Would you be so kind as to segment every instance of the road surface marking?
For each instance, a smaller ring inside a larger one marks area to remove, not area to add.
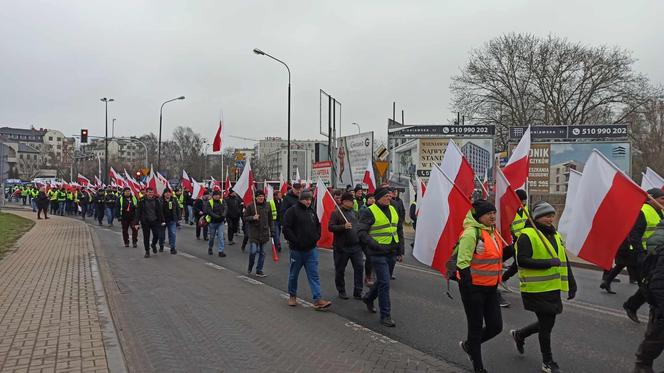
[[[350,328],[355,331],[362,332],[368,334],[371,339],[378,342],[385,344],[392,344],[398,342],[390,338],[353,322],[349,321],[349,322],[345,323],[345,326]]]
[[[243,275],[240,275],[236,277],[246,282],[256,285],[263,285],[263,283],[262,282],[251,278]]]

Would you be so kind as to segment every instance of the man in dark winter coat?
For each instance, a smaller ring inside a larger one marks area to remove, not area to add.
[[[654,373],[652,366],[653,362],[661,353],[664,349],[664,220],[657,225],[654,233],[647,241],[647,246],[648,256],[653,255],[653,265],[649,272],[646,286],[650,308],[650,314],[645,334],[644,339],[639,346],[636,355],[637,356],[634,373]]]
[[[37,213],[38,219],[41,219],[40,215],[42,211],[44,215],[44,219],[48,219],[47,213],[49,204],[49,199],[47,195],[46,196],[45,188],[42,187],[39,191],[36,200]]]
[[[358,235],[359,224],[358,217],[358,213],[354,211],[354,198],[353,194],[349,192],[345,192],[341,197],[341,211],[336,210],[331,214],[327,229],[332,232],[334,236],[333,247],[333,254],[335,270],[335,284],[341,299],[348,299],[345,286],[345,269],[350,259],[353,268],[354,276],[353,298],[357,299],[361,299],[363,286],[363,254]]]
[[[177,224],[180,218],[180,211],[178,201],[174,198],[172,190],[168,189],[165,189],[161,198],[160,198],[163,211],[164,223],[162,226],[159,239],[159,243],[160,247],[158,251],[163,252],[166,233],[168,234],[168,238],[171,254],[177,254],[176,245]]]
[[[201,232],[202,230],[204,240],[208,241],[208,227],[207,222],[204,221],[205,217],[205,212],[206,206],[209,202],[210,197],[209,192],[206,191],[204,195],[200,199],[196,199],[193,204],[193,219],[196,226],[195,232],[197,241],[201,236]]]
[[[405,220],[406,212],[403,202],[400,198],[400,193],[398,189],[394,188],[389,188],[391,193],[392,198],[390,202],[392,206],[396,209],[399,219],[399,252],[398,255],[403,256],[405,252],[405,240],[403,234],[403,224]],[[394,270],[396,262],[392,262],[390,266],[390,276],[392,280],[396,279],[394,274]]]
[[[108,225],[113,226],[114,215],[116,202],[116,196],[110,187],[108,187],[104,196],[104,215],[106,216]]]
[[[105,194],[106,194],[105,190],[101,189],[99,189],[96,194],[94,199],[95,203],[95,207],[96,215],[98,221],[98,225],[101,226],[102,224],[103,219],[105,211]]]
[[[143,234],[145,253],[145,258],[150,258],[150,248],[152,248],[152,252],[156,255],[157,251],[156,245],[160,236],[160,228],[166,225],[165,222],[160,199],[156,198],[154,191],[151,187],[147,187],[145,198],[141,199],[138,205],[136,221],[140,223],[143,230]],[[150,234],[152,234],[152,242],[150,242]]]
[[[123,195],[118,198],[116,215],[121,223],[123,239],[125,247],[129,247],[129,235],[128,231],[130,227],[132,231],[132,241],[133,247],[137,247],[138,225],[136,219],[136,210],[138,202],[136,198],[131,194],[131,190],[129,187],[125,187],[123,191]]]
[[[242,216],[244,206],[242,200],[237,193],[231,190],[230,195],[225,199],[226,213],[226,218],[228,225],[228,233],[229,245],[234,245],[234,235],[239,232],[240,223],[240,219]]]
[[[205,205],[206,221],[208,222],[209,228],[208,255],[212,255],[213,251],[215,237],[218,239],[218,257],[226,257],[224,250],[224,238],[223,227],[228,213],[227,210],[227,206],[222,199],[222,192],[219,190],[214,190],[212,194],[212,199],[208,200]]]
[[[281,216],[281,220],[283,223],[283,218],[287,210],[293,206],[295,206],[298,204],[299,196],[302,190],[302,185],[298,183],[294,183],[292,187],[286,194],[283,199],[279,213]]]
[[[263,268],[265,257],[265,251],[271,250],[271,239],[274,228],[270,206],[266,201],[264,192],[261,190],[255,191],[255,203],[250,204],[245,210],[244,215],[245,222],[250,225],[249,234],[250,255],[249,256],[248,273],[251,274],[254,266],[256,254],[258,254],[258,261],[256,264],[256,275],[259,277],[264,277]]]

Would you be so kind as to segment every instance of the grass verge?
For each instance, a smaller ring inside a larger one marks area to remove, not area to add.
[[[18,239],[34,225],[34,221],[13,214],[5,213],[0,213],[0,258],[5,255],[6,251],[14,245]]]

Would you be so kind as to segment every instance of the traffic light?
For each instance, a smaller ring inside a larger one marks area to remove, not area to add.
[[[142,176],[142,172],[139,170],[140,171],[136,171],[136,178],[140,178]]]
[[[88,130],[86,129],[81,129],[81,143],[88,143]]]

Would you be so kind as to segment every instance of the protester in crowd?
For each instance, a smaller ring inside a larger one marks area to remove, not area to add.
[[[100,188],[97,192],[95,196],[95,204],[96,216],[98,221],[98,225],[102,227],[102,223],[105,211],[105,204],[106,196],[105,198],[106,191]]]
[[[157,252],[156,244],[160,236],[160,228],[166,225],[163,213],[163,209],[160,199],[156,198],[154,191],[151,187],[147,187],[145,197],[139,201],[137,212],[137,222],[139,222],[143,231],[143,237],[145,252],[145,258],[150,258],[150,248],[155,255]],[[152,242],[151,239],[150,234],[152,237]]]
[[[193,214],[196,225],[195,233],[197,241],[201,239],[201,231],[203,235],[203,240],[208,241],[208,225],[206,220],[205,222],[205,213],[206,205],[209,203],[210,195],[207,189],[201,199],[196,199],[193,204]]]
[[[247,206],[244,213],[244,218],[250,226],[249,233],[249,239],[250,251],[248,269],[248,274],[252,273],[256,257],[258,254],[258,260],[256,263],[256,275],[259,277],[265,277],[263,269],[265,258],[265,252],[271,250],[271,239],[274,228],[273,216],[270,206],[265,200],[265,193],[261,190],[255,191],[255,199],[254,203]]]
[[[271,209],[273,210],[274,226],[273,236],[274,242],[277,252],[281,252],[281,233],[282,229],[281,224],[281,219],[282,217],[280,213],[282,206],[283,198],[282,194],[279,190],[275,190],[273,194],[273,199],[271,202]]]
[[[372,270],[371,260],[369,258],[366,245],[362,242],[360,242],[363,253],[365,258],[364,263],[364,275],[365,273],[364,284],[369,287],[370,287],[374,284],[374,280],[372,276],[373,271]],[[367,193],[366,198],[366,205],[360,207],[359,216],[363,215],[365,210],[367,210],[371,205],[375,204],[375,198],[373,193]]]
[[[106,217],[108,225],[112,227],[113,226],[115,207],[117,198],[111,187],[108,187],[104,196],[104,214]]]
[[[136,219],[136,211],[138,203],[137,199],[133,196],[129,187],[124,187],[122,196],[118,199],[116,215],[121,223],[123,240],[125,247],[129,247],[129,229],[131,229],[131,241],[134,248],[137,248],[138,234],[138,223]]]
[[[227,206],[222,199],[222,192],[219,190],[213,190],[212,197],[205,206],[206,220],[208,224],[209,239],[208,246],[208,254],[212,256],[213,252],[214,242],[216,237],[218,241],[218,257],[226,257],[224,250],[224,235],[223,228],[227,213],[228,213]]]
[[[183,193],[184,197],[184,205],[185,203],[184,216],[185,222],[190,225],[194,224],[196,218],[193,214],[193,199],[190,191],[185,189]]]
[[[396,188],[389,188],[391,196],[390,204],[396,209],[398,216],[400,226],[398,231],[399,233],[399,250],[398,255],[403,256],[405,252],[405,240],[403,234],[403,224],[405,220],[406,213],[404,204],[400,197],[400,191]],[[394,272],[396,261],[390,263],[390,278],[395,281],[396,278]]]
[[[167,233],[169,244],[171,254],[177,254],[176,245],[177,224],[180,217],[180,213],[178,201],[173,196],[173,192],[169,188],[165,188],[161,198],[161,203],[163,211],[164,223],[161,228],[159,239],[159,251],[163,253],[165,242],[165,237]]]
[[[45,214],[44,215],[44,219],[49,219],[47,215],[48,208],[49,204],[49,199],[46,193],[46,190],[43,186],[39,191],[35,200],[36,205],[37,209],[37,218],[41,220],[41,213]]]
[[[236,192],[231,189],[230,194],[225,198],[226,212],[226,217],[228,224],[228,235],[229,245],[235,245],[234,236],[239,233],[240,225],[240,220],[242,216],[243,212],[244,205],[242,200]]]
[[[333,255],[335,271],[335,283],[340,299],[348,299],[345,284],[345,269],[350,259],[353,269],[354,276],[353,289],[353,297],[356,299],[362,299],[363,279],[363,254],[358,234],[359,224],[358,213],[353,209],[355,200],[352,193],[346,192],[340,197],[341,203],[340,207],[331,214],[327,229],[332,232],[334,236],[333,247]]]

